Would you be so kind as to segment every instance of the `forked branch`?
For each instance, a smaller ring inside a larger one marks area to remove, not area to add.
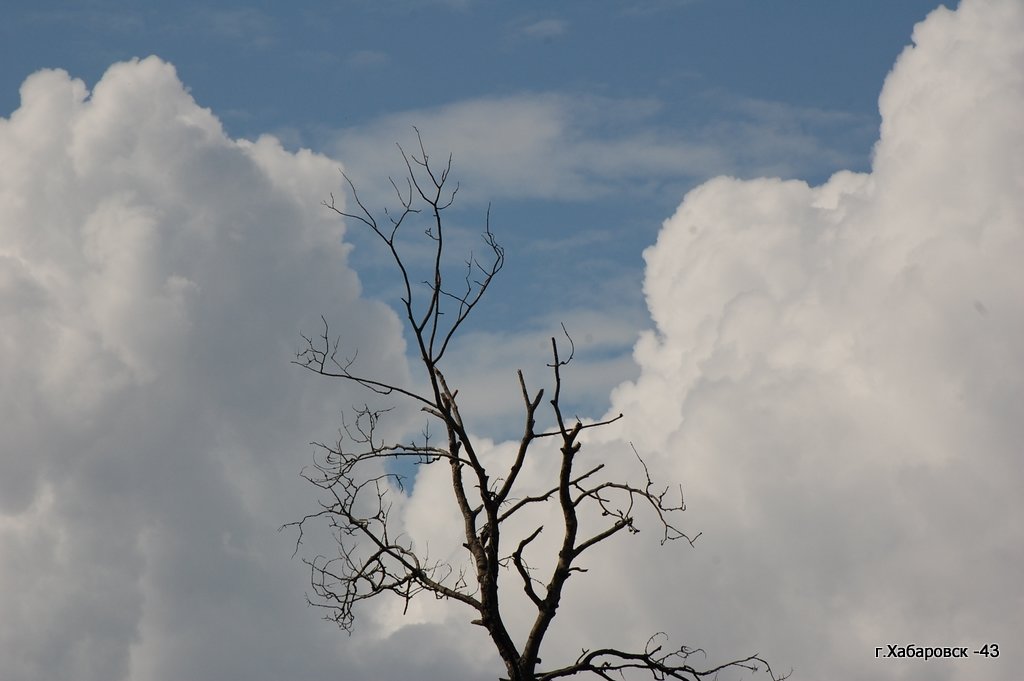
[[[604,679],[632,676],[701,681],[727,668],[766,672],[775,681],[779,680],[757,654],[704,670],[690,664],[698,649],[662,647],[663,634],[651,638],[641,652],[607,648],[584,650],[575,661],[541,671],[540,649],[559,610],[569,579],[590,569],[581,562],[592,547],[651,523],[659,529],[661,544],[678,539],[696,541],[682,530],[677,518],[685,509],[681,488],[657,487],[644,460],[630,444],[638,465],[635,479],[612,477],[605,461],[578,466],[577,456],[591,430],[619,421],[623,415],[592,422],[567,417],[564,409],[565,373],[576,355],[573,340],[563,325],[570,352],[562,356],[557,339],[551,338],[551,386],[531,392],[520,370],[517,374],[523,405],[523,431],[511,457],[503,461],[480,449],[465,416],[459,390],[450,385],[442,366],[453,339],[480,302],[505,262],[505,253],[492,234],[488,206],[482,230],[486,256],[481,261],[471,252],[457,268],[448,264],[444,212],[453,205],[459,186],[450,187],[451,156],[440,166],[432,163],[417,129],[418,152],[409,153],[398,145],[408,175],[400,182],[389,178],[399,206],[377,218],[362,200],[350,178],[343,174],[356,208],[346,211],[331,197],[325,207],[368,228],[388,249],[401,284],[401,311],[418,357],[422,388],[399,385],[363,374],[357,367],[358,352],[343,357],[324,317],[321,334],[305,337],[294,363],[314,373],[354,383],[376,394],[405,400],[419,407],[429,420],[419,439],[400,444],[382,437],[381,423],[387,411],[363,405],[341,429],[336,444],[314,443],[314,462],[302,474],[321,492],[320,509],[285,527],[297,528],[296,553],[303,542],[307,525],[320,522],[332,533],[337,555],[308,558],[313,605],[327,609],[328,618],[350,632],[360,603],[388,593],[408,604],[422,593],[469,607],[473,623],[485,628],[512,681],[547,681],[586,673]],[[448,467],[446,490],[462,524],[451,532],[453,547],[465,549],[461,559],[436,560],[391,517],[392,501],[406,486],[394,465],[395,460]],[[516,595],[533,613],[524,641],[516,640],[506,625],[505,582],[512,578]],[[433,250],[421,270],[405,255],[407,226],[418,221]],[[555,533],[555,553],[538,557],[544,533]],[[550,469],[545,460],[556,463],[554,476],[542,481],[524,471]],[[549,408],[554,427],[537,431],[542,405]],[[534,510],[542,520],[520,529]],[[435,441],[430,424],[441,425]],[[534,566],[549,565],[547,575]]]

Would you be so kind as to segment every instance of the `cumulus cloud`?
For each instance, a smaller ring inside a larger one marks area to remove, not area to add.
[[[365,368],[404,380],[404,347],[394,313],[361,297],[359,280],[347,263],[351,248],[342,242],[343,228],[318,202],[338,186],[337,162],[307,151],[288,153],[270,136],[252,142],[227,138],[214,114],[193,102],[170,65],[154,58],[113,65],[92,90],[63,71],[39,71],[24,82],[20,107],[0,123],[0,384],[4,426],[0,442],[0,655],[3,679],[124,679],[325,678],[343,667],[334,632],[302,607],[304,568],[289,559],[291,538],[276,533],[277,526],[302,514],[312,500],[296,473],[309,460],[307,441],[331,436],[341,410],[362,397],[339,385],[323,385],[289,364],[301,330],[317,332],[321,312],[334,321],[349,345],[376,349]]]
[[[922,22],[885,83],[879,102],[883,121],[870,174],[839,173],[817,188],[798,181],[715,179],[690,192],[647,253],[645,292],[656,329],[643,335],[634,351],[642,376],[616,389],[612,408],[630,415],[625,433],[665,475],[685,482],[690,525],[705,532],[696,549],[679,558],[645,554],[651,573],[671,582],[677,616],[660,606],[665,596],[638,586],[619,606],[720,655],[757,650],[804,678],[1013,679],[1020,673],[1006,658],[955,663],[873,659],[875,647],[887,644],[966,645],[1009,641],[1023,626],[1019,573],[1023,560],[1020,439],[1024,436],[1017,410],[1024,388],[1019,348],[1024,346],[1024,275],[1017,261],[1024,247],[1024,133],[1018,121],[1024,110],[1024,6],[1006,0],[965,0],[957,11],[938,9]]]
[[[704,532],[695,549],[659,548],[650,531],[593,555],[589,573],[570,588],[546,662],[604,642],[641,645],[656,630],[709,650],[709,662],[757,651],[800,678],[1013,679],[1012,635],[1022,629],[1021,419],[1024,278],[1015,257],[1024,248],[1024,133],[1017,122],[1024,107],[1024,8],[1013,0],[965,0],[957,11],[938,10],[919,25],[881,93],[882,128],[870,173],[837,172],[827,183],[721,177],[690,191],[648,252],[645,291],[654,327],[634,347],[639,376],[611,392],[612,410],[629,418],[591,438],[591,448],[628,467],[631,440],[660,477],[685,483],[688,529]],[[307,151],[288,153],[271,137],[252,142],[227,138],[215,116],[192,101],[170,65],[153,58],[113,66],[91,91],[62,71],[42,71],[25,81],[20,108],[0,124],[0,402],[6,417],[0,446],[0,650],[4,679],[167,679],[478,678],[497,669],[479,631],[458,610],[428,599],[403,616],[393,603],[369,608],[355,637],[347,640],[301,607],[304,575],[275,526],[308,510],[311,496],[294,474],[309,457],[301,442],[330,435],[340,411],[360,397],[287,366],[300,328],[312,332],[324,312],[350,346],[375,348],[359,356],[370,372],[406,379],[405,350],[395,315],[362,297],[343,230],[318,204],[337,184],[336,162]],[[479,193],[582,197],[656,166],[686,173],[696,151],[641,132],[598,145],[572,133],[571,113],[598,129],[615,116],[644,122],[650,109],[577,106],[557,97],[526,96],[453,105],[425,118],[417,111],[341,136],[346,161],[359,166],[418,122],[435,145],[466,155],[465,172],[485,179]],[[1004,657],[953,664],[873,659],[876,645],[974,645],[1002,642]],[[409,534],[444,551],[443,503],[430,479],[430,468],[401,507]],[[538,457],[523,476],[540,480],[552,457]],[[506,443],[487,443],[487,457],[507,456]],[[600,323],[578,321],[599,341]]]
[[[1024,627],[1019,574],[1024,561],[1020,403],[1024,384],[1019,348],[1024,346],[1024,275],[1017,261],[1024,248],[1024,133],[1018,121],[1024,109],[1024,7],[1010,0],[966,0],[956,12],[939,8],[920,24],[884,85],[879,101],[883,122],[870,173],[839,172],[819,187],[798,180],[717,178],[691,191],[646,254],[645,292],[655,329],[643,334],[634,350],[641,376],[613,390],[611,414],[625,411],[627,419],[593,435],[583,455],[606,454],[614,467],[628,468],[633,442],[660,479],[683,481],[687,503],[685,529],[703,533],[695,547],[660,547],[650,530],[589,557],[589,574],[570,586],[559,625],[542,657],[554,664],[581,648],[613,643],[641,646],[651,632],[667,631],[680,643],[707,649],[709,665],[757,651],[797,678],[1014,679],[1020,675],[1006,644]],[[875,659],[875,648],[889,645],[968,646],[972,652],[988,641],[1002,644],[1001,658],[946,662]],[[410,531],[437,549],[445,544],[437,525],[417,524],[415,510],[441,502],[425,477],[409,502]],[[539,455],[523,480],[539,480],[551,462]],[[491,456],[507,456],[507,443],[494,445]]]

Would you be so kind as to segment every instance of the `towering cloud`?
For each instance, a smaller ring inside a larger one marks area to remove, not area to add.
[[[307,151],[288,153],[272,137],[250,142],[229,139],[212,113],[193,102],[169,64],[153,58],[112,66],[91,92],[63,71],[41,71],[24,82],[21,107],[0,124],[0,407],[4,415],[0,455],[0,674],[6,679],[322,678],[337,669],[333,632],[308,615],[302,604],[303,569],[275,527],[300,515],[312,500],[296,474],[309,457],[304,442],[332,434],[340,410],[356,399],[338,385],[323,385],[289,364],[302,331],[317,332],[320,312],[344,324],[342,334],[351,346],[376,348],[367,369],[402,376],[404,347],[392,312],[360,298],[359,281],[349,266],[340,223],[318,204],[338,183],[337,163]]]
[[[708,663],[757,651],[799,678],[1016,679],[1012,638],[1024,628],[1020,567],[1024,564],[1022,422],[1024,322],[1024,127],[1024,6],[1016,0],[964,0],[957,10],[938,9],[919,25],[880,94],[882,126],[870,173],[841,172],[817,188],[798,181],[715,179],[689,192],[647,253],[646,294],[654,326],[634,347],[640,377],[615,389],[612,410],[628,418],[594,437],[589,449],[631,466],[631,441],[660,478],[684,483],[687,530],[704,532],[696,546],[659,548],[651,531],[594,553],[589,573],[572,585],[546,660],[573,656],[581,645],[642,644],[654,630],[709,651]],[[114,65],[91,90],[62,71],[41,71],[24,82],[21,106],[0,123],[0,458],[0,673],[4,681],[80,680],[478,678],[490,670],[483,635],[443,603],[425,602],[404,618],[390,604],[364,610],[363,628],[348,641],[301,606],[305,574],[277,526],[311,509],[311,494],[295,474],[309,458],[303,442],[332,436],[342,409],[365,397],[289,366],[299,330],[315,332],[323,312],[360,356],[367,373],[405,379],[404,345],[395,314],[362,296],[341,224],[318,204],[338,186],[337,163],[307,150],[291,154],[269,137],[252,142],[228,138],[213,114],[195,104],[168,63],[153,58]],[[977,646],[1001,643],[1002,658],[944,662],[875,659],[876,646]],[[421,483],[404,505],[411,536],[440,536],[437,491]]]
[[[716,652],[757,650],[798,669],[800,678],[1014,679],[1020,671],[1005,659],[931,663],[874,659],[875,648],[889,643],[977,647],[990,640],[1006,644],[1024,625],[1019,569],[1024,565],[1022,423],[1018,409],[1024,392],[1024,272],[1019,263],[1024,244],[1024,4],[1003,0],[965,0],[957,11],[938,9],[922,22],[888,78],[879,101],[883,121],[870,174],[838,173],[820,188],[796,181],[714,179],[689,193],[648,252],[645,289],[656,330],[643,335],[634,352],[643,375],[615,391],[614,409],[631,415],[627,436],[687,486],[691,526],[704,531],[703,546],[677,563],[656,562],[658,574],[678,584],[679,617],[651,618]],[[650,593],[638,607],[656,609],[659,598]]]

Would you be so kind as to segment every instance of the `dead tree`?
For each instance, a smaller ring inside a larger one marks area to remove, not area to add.
[[[311,572],[311,604],[326,608],[329,619],[351,632],[359,603],[389,593],[408,603],[421,594],[457,602],[469,610],[473,623],[485,628],[512,681],[543,681],[588,674],[600,678],[709,679],[725,669],[763,671],[777,681],[768,664],[756,654],[708,669],[693,666],[702,649],[664,646],[665,635],[654,635],[641,650],[598,647],[552,666],[541,666],[541,646],[555,619],[570,576],[586,571],[578,563],[587,550],[624,533],[637,533],[635,518],[641,508],[666,540],[694,541],[677,526],[675,518],[684,508],[681,492],[670,499],[667,489],[656,488],[644,462],[635,451],[639,483],[609,478],[603,463],[576,468],[584,433],[622,418],[585,423],[563,411],[563,369],[573,359],[570,337],[568,354],[551,338],[551,396],[545,405],[543,388],[531,393],[520,370],[517,375],[523,403],[523,432],[511,462],[500,470],[488,468],[461,413],[458,390],[448,384],[442,365],[453,339],[504,265],[505,253],[491,232],[489,208],[482,235],[488,257],[482,260],[471,255],[453,286],[446,261],[443,212],[452,205],[459,186],[450,189],[451,155],[443,166],[432,165],[417,129],[418,155],[398,147],[408,173],[401,183],[391,180],[401,208],[377,218],[363,203],[353,183],[345,176],[357,212],[345,212],[332,198],[324,206],[367,227],[389,251],[402,287],[401,310],[424,375],[424,389],[398,385],[360,374],[354,357],[344,359],[325,319],[321,334],[306,337],[295,363],[318,374],[357,383],[372,392],[410,401],[441,426],[441,442],[432,442],[427,428],[420,440],[406,444],[387,442],[377,432],[384,411],[362,407],[344,426],[336,444],[315,443],[314,465],[302,474],[324,492],[320,510],[288,525],[298,529],[297,551],[309,522],[327,521],[338,547],[337,556],[306,559]],[[386,465],[397,458],[450,468],[450,494],[461,515],[462,526],[450,528],[468,553],[464,568],[434,559],[391,525],[389,493],[402,486],[401,476]],[[551,506],[560,537],[549,575],[538,580],[527,556],[544,525],[520,534],[506,532],[514,519],[541,505]],[[540,440],[555,440],[560,458],[556,477],[540,489],[521,489],[520,472]],[[402,227],[416,219],[427,220],[426,237],[433,242],[427,277],[420,283],[398,245]],[[502,605],[502,588],[509,580],[526,594],[533,622],[522,641],[510,633]],[[543,403],[552,415],[552,427],[540,430],[536,422]]]

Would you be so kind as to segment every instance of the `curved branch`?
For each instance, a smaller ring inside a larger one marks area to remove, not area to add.
[[[666,652],[655,642],[666,637],[662,631],[650,638],[643,652],[632,652],[611,648],[605,648],[589,651],[585,649],[573,664],[546,672],[540,672],[536,675],[537,681],[547,681],[587,673],[611,680],[611,673],[621,674],[626,670],[646,672],[657,681],[665,679],[679,679],[685,681],[699,681],[706,678],[715,678],[717,674],[728,669],[740,669],[752,672],[766,672],[771,681],[783,681],[791,675],[776,676],[767,662],[757,654],[705,669],[699,669],[689,664],[689,658],[698,653],[704,655],[704,650],[683,646]]]

